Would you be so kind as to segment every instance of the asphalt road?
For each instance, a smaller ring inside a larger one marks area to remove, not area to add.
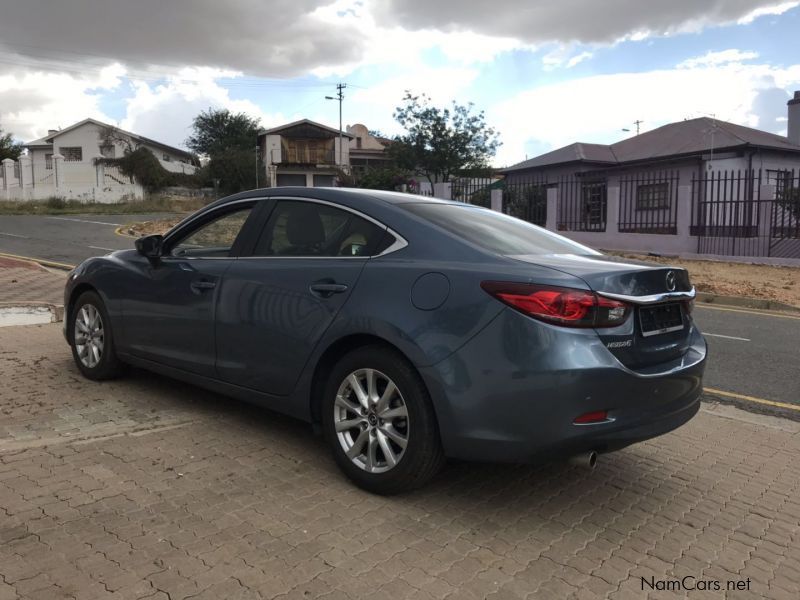
[[[702,331],[706,334],[710,349],[705,385],[709,388],[773,401],[800,405],[800,315],[783,316],[744,310],[729,310],[698,305],[694,315]],[[88,257],[134,246],[132,239],[115,234],[116,227],[131,222],[164,218],[169,215],[126,215],[0,216],[0,251],[75,265]]]
[[[706,387],[781,402],[800,405],[800,314],[775,314],[756,311],[710,307],[696,305],[695,320],[706,337],[709,347],[709,359],[704,383]]]
[[[170,214],[77,215],[20,215],[16,216],[0,215],[0,252],[32,257],[68,264],[77,264],[89,257],[106,254],[111,251],[133,247],[133,239],[117,235],[114,230],[119,226],[133,222],[167,218]]]

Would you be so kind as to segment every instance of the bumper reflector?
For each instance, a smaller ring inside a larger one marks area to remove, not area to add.
[[[586,424],[604,422],[608,420],[608,413],[604,409],[599,411],[594,411],[586,413],[577,417],[573,422],[575,424]]]

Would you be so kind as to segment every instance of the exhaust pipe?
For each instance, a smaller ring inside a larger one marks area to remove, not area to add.
[[[568,462],[573,465],[585,468],[591,470],[596,466],[598,456],[596,451],[591,451],[575,455],[569,458]]]

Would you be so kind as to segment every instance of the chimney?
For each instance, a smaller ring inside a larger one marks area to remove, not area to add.
[[[800,91],[794,91],[794,98],[788,101],[788,138],[790,143],[800,146]]]
[[[49,129],[48,132],[48,137],[53,135],[59,132],[58,131],[57,129]]]

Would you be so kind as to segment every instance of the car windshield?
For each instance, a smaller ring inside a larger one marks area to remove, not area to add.
[[[489,251],[506,256],[558,254],[599,255],[599,252],[522,220],[491,210],[464,205],[429,203],[409,203],[401,206],[405,209]]]

